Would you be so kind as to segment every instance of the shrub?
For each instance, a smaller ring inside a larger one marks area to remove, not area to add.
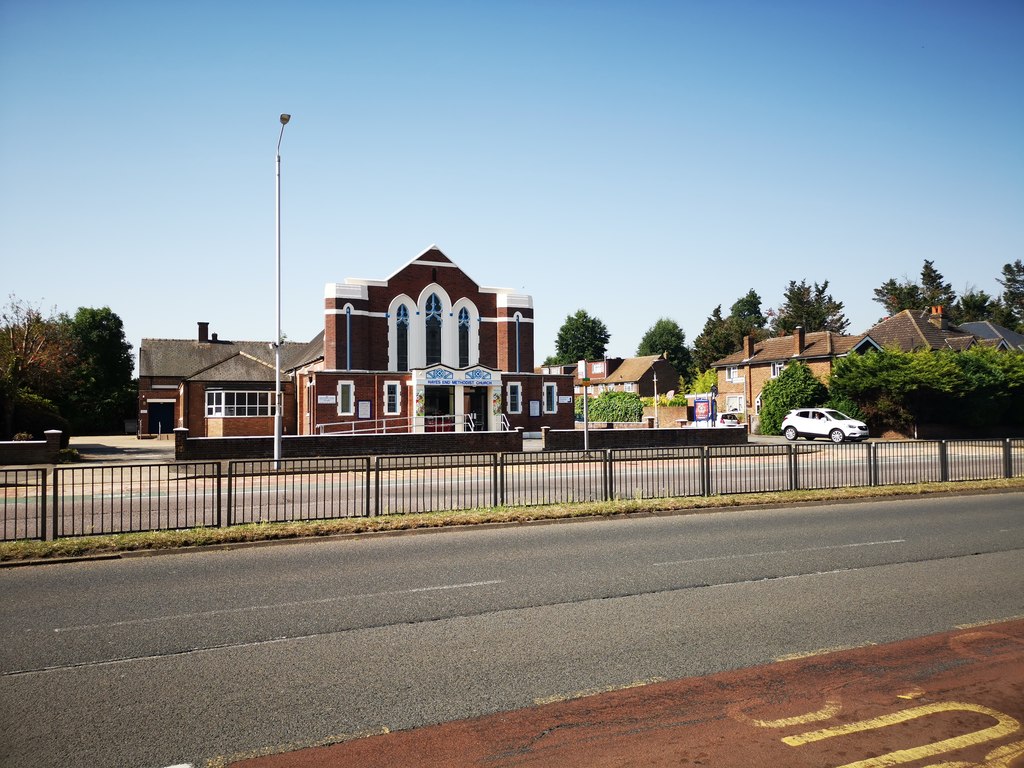
[[[62,448],[57,452],[56,463],[60,464],[76,462],[82,460],[78,450],[74,448]]]
[[[588,406],[588,417],[590,421],[621,422],[639,422],[643,414],[643,404],[640,397],[636,393],[624,392],[605,392],[590,400]],[[575,406],[577,417],[582,418],[583,410],[583,398],[579,396],[576,400]]]
[[[760,433],[766,435],[780,435],[782,421],[788,411],[802,407],[815,407],[824,403],[828,396],[828,391],[823,383],[817,379],[807,365],[800,362],[788,364],[778,377],[766,383],[761,393],[762,405],[760,416]]]
[[[15,399],[15,410],[13,420],[13,428],[15,433],[27,433],[31,435],[43,435],[47,430],[56,429],[62,432],[61,447],[67,447],[71,434],[70,423],[59,412],[52,402],[38,395],[22,390]]]
[[[836,395],[831,395],[826,405],[826,407],[839,411],[854,419],[862,421],[866,421],[866,416],[855,402],[847,397]]]

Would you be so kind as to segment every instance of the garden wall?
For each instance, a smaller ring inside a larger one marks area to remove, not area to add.
[[[45,440],[4,441],[0,442],[0,465],[56,464],[61,446],[62,430],[46,430],[45,435]]]
[[[523,452],[523,435],[521,430],[498,432],[455,432],[331,435],[282,435],[281,448],[282,458],[309,458],[370,455]],[[274,436],[207,438],[189,438],[187,429],[175,429],[175,460],[180,461],[194,461],[240,459],[273,459]]]
[[[591,449],[682,447],[714,445],[739,445],[748,443],[746,429],[722,427],[718,428],[618,429],[590,429],[587,441]],[[554,430],[542,428],[543,450],[582,450],[584,446],[584,433],[583,429],[569,430]]]

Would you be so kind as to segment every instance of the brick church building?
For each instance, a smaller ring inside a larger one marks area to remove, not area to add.
[[[574,428],[573,375],[535,373],[533,298],[513,290],[479,286],[437,248],[432,246],[385,280],[350,279],[325,286],[324,331],[307,344],[287,343],[283,349],[283,418],[285,434],[523,430],[527,435],[540,432],[541,427]],[[197,341],[143,339],[140,349],[140,432],[187,427],[191,436],[266,435],[273,432],[273,354],[267,342],[219,341],[202,322]],[[155,421],[150,409],[162,414],[163,422]]]

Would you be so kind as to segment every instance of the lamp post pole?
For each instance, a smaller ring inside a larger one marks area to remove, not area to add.
[[[287,114],[280,114],[281,128],[277,145],[276,158],[276,258],[275,281],[276,303],[276,327],[274,340],[275,362],[274,430],[274,457],[275,469],[280,469],[282,429],[282,411],[283,399],[281,389],[281,347],[282,341],[281,318],[281,162],[280,149],[284,128],[291,116]]]
[[[653,375],[654,395],[654,428],[660,428],[658,413],[658,401],[657,378],[656,371]]]

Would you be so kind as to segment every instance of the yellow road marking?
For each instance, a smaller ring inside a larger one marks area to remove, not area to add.
[[[912,700],[925,695],[925,691],[921,687],[917,687],[901,694],[897,694],[897,698],[908,700]]]
[[[1020,724],[1016,719],[984,706],[959,702],[944,702],[924,705],[865,720],[782,738],[782,742],[790,746],[799,746],[838,736],[882,728],[935,713],[962,711],[984,714],[996,720],[996,725],[979,731],[954,737],[923,746],[900,750],[876,757],[847,764],[839,768],[881,768],[922,759],[927,757],[1005,737],[1020,729]]]
[[[784,655],[776,658],[774,662],[781,662],[797,660],[844,651],[855,650],[861,648],[874,646],[878,644],[873,642],[869,642],[862,645],[840,646],[827,648],[823,648],[810,651],[800,652]]]
[[[572,693],[566,694],[556,694],[551,696],[534,699],[534,704],[539,706],[563,701],[567,701],[610,692],[635,688],[657,683],[664,682],[665,678],[661,677],[655,677],[637,681],[622,685],[615,685],[586,689]]]
[[[956,625],[955,628],[960,630],[971,629],[988,626],[995,624],[1024,619],[1024,615],[1019,615],[1010,617],[965,624],[961,625]]]
[[[837,700],[829,699],[823,708],[806,714],[773,720],[763,720],[752,718],[741,712],[730,713],[734,719],[761,728],[782,728],[830,719],[841,712],[842,704]]]

